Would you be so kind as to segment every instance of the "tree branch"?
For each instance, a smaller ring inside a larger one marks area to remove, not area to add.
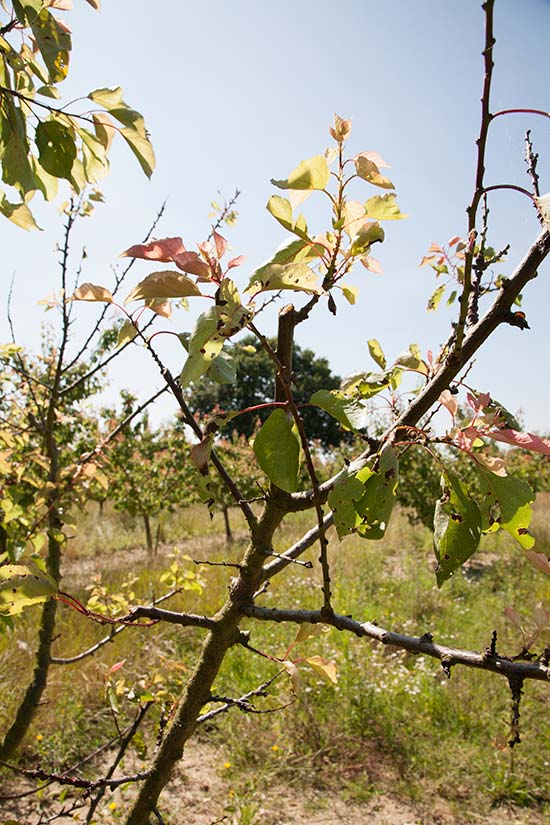
[[[347,631],[357,636],[374,640],[386,645],[400,648],[416,654],[423,654],[439,660],[447,673],[456,664],[492,672],[506,677],[524,680],[529,679],[546,682],[550,681],[550,668],[540,662],[519,662],[503,656],[493,654],[490,649],[483,653],[448,647],[434,643],[429,633],[419,637],[413,637],[387,630],[371,622],[359,622],[348,616],[336,615],[330,617],[325,615],[319,610],[298,610],[245,606],[242,612],[249,617],[264,621],[321,624],[329,625],[341,631]]]

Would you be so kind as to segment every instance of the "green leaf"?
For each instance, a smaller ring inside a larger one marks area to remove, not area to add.
[[[45,7],[29,21],[35,40],[49,72],[51,83],[58,83],[64,80],[67,75],[69,66],[69,53],[71,49],[71,37],[67,30]]]
[[[216,382],[220,384],[227,384],[234,383],[236,379],[236,366],[234,358],[227,352],[222,351],[212,362],[208,371],[208,375]]]
[[[385,234],[383,229],[377,221],[370,223],[365,223],[359,230],[353,238],[349,253],[354,256],[358,256],[368,253],[373,242],[383,242]]]
[[[75,159],[77,155],[77,150],[72,129],[56,120],[40,122],[36,129],[35,140],[39,153],[39,162],[46,172],[55,177],[70,180]]]
[[[57,587],[55,581],[48,575],[42,572],[34,565],[1,565],[0,570],[0,614],[7,615],[15,615],[20,613],[25,607],[43,602],[57,593]]]
[[[442,285],[437,287],[430,297],[426,307],[428,311],[435,311],[437,308],[444,294],[446,288],[445,285]]]
[[[355,305],[359,292],[358,287],[352,286],[337,285],[341,290],[344,296],[350,305]]]
[[[360,520],[356,531],[365,538],[373,540],[382,539],[388,526],[396,499],[396,492],[399,476],[399,467],[397,455],[392,446],[386,445],[380,455],[378,468],[375,472],[369,466],[357,472],[357,479],[363,483],[365,489],[363,497],[356,503],[355,508]]]
[[[321,257],[326,250],[322,245],[310,242],[302,239],[289,241],[279,248],[267,263],[272,264],[284,264],[309,261]]]
[[[198,318],[195,328],[189,340],[189,355],[184,365],[179,378],[181,386],[185,387],[202,376],[209,368],[214,360],[220,353],[223,347],[225,339],[218,333],[218,325],[220,320],[219,307],[214,306]]]
[[[19,21],[25,25],[29,25],[39,14],[42,8],[43,3],[42,0],[12,0],[13,9]]]
[[[15,187],[22,196],[39,188],[39,186],[32,169],[27,141],[20,138],[16,130],[12,130],[4,146],[4,150],[2,158],[2,179],[6,183]]]
[[[155,168],[156,162],[153,147],[148,137],[142,135],[134,128],[128,127],[120,130],[120,133],[136,157],[142,169],[148,178],[150,178]]]
[[[373,359],[381,369],[385,370],[387,366],[387,362],[383,352],[379,343],[377,339],[369,339],[367,343],[368,343],[369,353]]]
[[[284,409],[276,408],[261,427],[255,439],[253,448],[260,467],[274,485],[287,492],[295,492],[299,487],[300,443],[290,416]]]
[[[409,216],[401,212],[397,204],[395,194],[388,194],[384,195],[378,195],[371,198],[365,203],[366,216],[376,220],[394,220],[407,218]]]
[[[437,562],[436,579],[439,587],[463,564],[471,557],[479,545],[482,529],[482,520],[479,508],[457,476],[449,472],[442,477],[443,494],[436,504],[434,518],[434,545]]]
[[[389,387],[396,378],[396,370],[390,370],[383,373],[359,373],[349,376],[343,381],[341,386],[342,390],[348,394],[358,394],[365,399],[369,399]]]
[[[271,183],[281,189],[308,190],[324,190],[329,182],[330,172],[326,159],[322,156],[316,156],[308,160],[302,161],[290,174],[286,180],[276,180],[272,179]]]
[[[368,412],[364,404],[356,399],[347,397],[342,393],[336,390],[326,390],[322,389],[315,392],[310,399],[310,403],[324,410],[343,425],[348,430],[356,431],[364,428],[367,424],[368,416]]]
[[[299,215],[297,219],[294,220],[292,207],[289,200],[277,195],[272,195],[269,200],[266,207],[272,216],[287,230],[305,240],[309,240],[307,229],[307,224],[303,215]]]
[[[122,346],[127,343],[133,340],[138,334],[136,326],[130,321],[125,321],[120,328],[118,332],[116,344],[117,348]]]
[[[255,294],[260,291],[289,289],[295,291],[303,291],[309,294],[323,294],[324,290],[320,287],[316,273],[304,262],[281,264],[269,263],[254,271],[251,275],[246,292]]]
[[[349,476],[341,480],[339,480],[329,494],[328,499],[328,503],[334,514],[334,522],[338,535],[340,539],[344,536],[354,531],[359,523],[359,519],[355,506],[355,502],[358,502],[363,496],[365,492],[365,486],[354,476]]]
[[[528,483],[518,478],[507,476],[498,476],[475,465],[481,488],[482,498],[480,505],[482,520],[482,531],[491,532],[501,527],[511,534],[519,543],[523,549],[529,550],[534,546],[535,540],[528,530],[532,516],[531,504],[535,499],[535,494]]]

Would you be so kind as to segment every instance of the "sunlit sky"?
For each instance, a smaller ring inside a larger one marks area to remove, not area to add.
[[[238,224],[225,233],[235,253],[249,256],[236,279],[243,287],[251,270],[271,255],[286,235],[263,207],[273,190],[269,178],[283,178],[303,159],[321,153],[329,143],[327,127],[335,111],[354,120],[349,153],[376,149],[390,164],[400,206],[409,219],[386,224],[386,242],[375,250],[385,272],[377,276],[359,267],[348,280],[361,290],[355,308],[340,300],[336,319],[320,306],[312,322],[299,330],[298,343],[328,357],[333,370],[340,375],[371,368],[366,339],[378,338],[390,360],[412,342],[435,351],[448,336],[450,316],[445,307],[429,315],[424,307],[436,284],[430,270],[417,266],[429,245],[466,232],[466,208],[472,196],[482,83],[483,17],[479,0],[394,0],[384,3],[372,0],[280,0],[276,3],[212,0],[196,3],[105,0],[99,14],[82,0],[75,0],[75,10],[64,14],[73,31],[73,58],[64,101],[87,93],[95,87],[122,85],[127,102],[143,112],[155,146],[158,168],[149,182],[123,144],[113,149],[111,175],[99,185],[107,202],[77,228],[71,246],[75,267],[83,244],[88,249],[82,279],[109,286],[120,251],[142,239],[165,197],[169,201],[156,237],[181,235],[190,249],[209,234],[209,204],[240,189]],[[548,329],[550,263],[525,291],[523,306],[531,331],[502,327],[481,353],[468,380],[515,412],[521,409],[526,429],[549,431],[550,390],[545,367],[550,353]],[[496,0],[495,21],[496,44],[492,110],[521,106],[549,109],[547,54],[550,31],[550,3],[545,0]],[[40,208],[37,197],[35,210],[43,232],[26,233],[3,220],[1,286],[4,295],[15,272],[14,314],[19,342],[36,348],[42,322],[54,319],[35,303],[58,286],[55,246],[62,238],[62,221],[51,204]],[[540,162],[542,192],[550,190],[550,121],[515,115],[497,119],[490,131],[486,184],[513,183],[529,187],[524,160],[524,131],[529,127]],[[492,194],[490,241],[497,249],[511,243],[508,274],[540,231],[530,201],[514,191]],[[110,399],[124,386],[145,396],[162,384],[146,354],[136,347],[113,371]],[[330,216],[311,198],[310,230],[327,229]],[[94,315],[94,307],[80,305],[74,336],[84,335]],[[192,329],[194,315],[179,311],[165,327],[180,332]],[[174,373],[180,370],[184,352],[167,343],[160,346]],[[129,287],[152,270],[146,262],[137,263]],[[274,314],[264,313],[260,325],[265,333],[274,332]],[[380,192],[366,186],[355,196],[364,199]],[[169,415],[173,405],[167,398],[158,415]]]

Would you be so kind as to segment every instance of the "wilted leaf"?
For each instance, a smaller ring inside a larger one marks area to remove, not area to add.
[[[190,448],[190,458],[192,462],[201,474],[202,475],[208,475],[208,464],[210,457],[212,446],[212,435],[208,434],[201,441]]]
[[[318,190],[325,189],[329,181],[330,175],[330,171],[326,159],[321,155],[301,162],[298,167],[294,169],[286,180],[276,180],[272,179],[271,183],[281,189]]]
[[[525,552],[525,556],[532,565],[538,570],[546,574],[550,575],[550,562],[547,556],[543,553],[536,552],[536,551],[529,550]]]
[[[293,662],[287,660],[282,662],[283,667],[287,672],[290,678],[291,685],[293,693],[297,695],[300,689],[300,678],[298,670],[296,666]]]
[[[77,300],[95,302],[103,302],[112,303],[114,299],[111,293],[107,288],[89,283],[85,283],[76,289],[72,296],[72,300]]]
[[[258,432],[254,441],[253,449],[260,466],[274,485],[287,492],[293,492],[298,490],[299,484],[300,442],[295,430],[292,419],[285,410],[278,408],[271,413]]]

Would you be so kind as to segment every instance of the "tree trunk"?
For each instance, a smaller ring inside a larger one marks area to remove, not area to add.
[[[146,544],[148,553],[151,559],[154,555],[154,546],[152,533],[150,519],[148,513],[143,513],[142,516],[143,518],[146,537]]]
[[[50,599],[43,604],[32,682],[28,687],[21,703],[18,708],[13,722],[8,730],[0,747],[0,761],[10,761],[13,755],[20,745],[32,721],[47,683],[48,672],[51,661],[51,650],[55,626],[57,607],[58,603],[56,599]],[[50,537],[49,542],[48,565],[48,571],[58,585],[60,578],[60,569],[61,551],[60,544],[54,539]]]
[[[227,506],[223,506],[222,510],[224,519],[225,533],[227,542],[232,542],[233,536],[231,529],[229,517],[229,509]]]

